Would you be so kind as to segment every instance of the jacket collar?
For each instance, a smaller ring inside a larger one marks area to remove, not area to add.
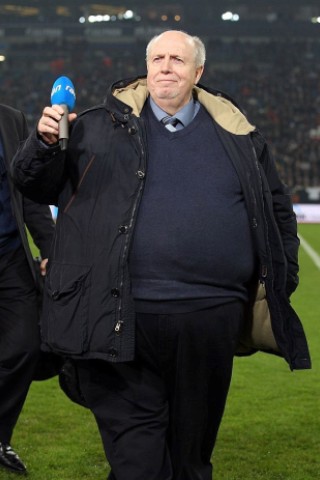
[[[222,128],[235,135],[247,135],[255,130],[255,126],[250,123],[245,116],[230,98],[219,92],[211,90],[201,85],[194,86],[193,93],[195,97],[206,109],[212,117]],[[149,93],[147,88],[146,75],[138,78],[120,81],[112,85],[108,96],[106,102],[106,106],[112,110],[113,103],[112,99],[117,99],[117,107],[120,107],[121,113],[128,114],[132,113],[139,118]]]

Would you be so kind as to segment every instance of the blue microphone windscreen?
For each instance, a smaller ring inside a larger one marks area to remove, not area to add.
[[[72,82],[69,78],[65,76],[61,76],[54,82],[51,93],[51,105],[58,104],[60,105],[63,104],[67,105],[69,112],[74,108],[76,96],[74,86]]]

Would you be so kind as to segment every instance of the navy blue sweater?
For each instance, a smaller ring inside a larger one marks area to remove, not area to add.
[[[254,267],[253,247],[249,229],[249,224],[239,180],[231,162],[218,138],[213,121],[202,106],[195,119],[183,130],[172,133],[159,123],[150,109],[146,108],[143,113],[147,125],[148,155],[148,166],[145,188],[139,211],[130,258],[133,294],[137,310],[152,313],[174,313],[198,310],[237,299],[247,300],[247,285],[253,273]]]

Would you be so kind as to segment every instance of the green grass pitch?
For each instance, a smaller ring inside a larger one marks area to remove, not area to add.
[[[313,370],[291,372],[283,359],[274,356],[258,353],[248,358],[236,358],[231,390],[213,458],[215,480],[320,480],[320,338],[320,271],[304,250],[300,248],[300,286],[291,299],[303,322],[308,338],[313,364]],[[49,380],[32,384],[25,406],[15,431],[12,443],[26,463],[29,471],[28,480],[105,480],[109,471],[104,455],[96,425],[89,411],[70,402],[58,387],[57,377]],[[320,225],[301,225],[298,232],[320,256]],[[13,480],[17,475],[0,470],[0,480]]]

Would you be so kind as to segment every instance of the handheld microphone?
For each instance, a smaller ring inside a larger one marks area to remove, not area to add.
[[[64,114],[59,122],[59,141],[61,150],[66,150],[68,142],[69,137],[69,133],[68,114],[74,108],[76,96],[74,86],[72,82],[69,78],[65,76],[61,76],[54,82],[51,93],[51,105],[57,104],[61,106],[64,110]]]

